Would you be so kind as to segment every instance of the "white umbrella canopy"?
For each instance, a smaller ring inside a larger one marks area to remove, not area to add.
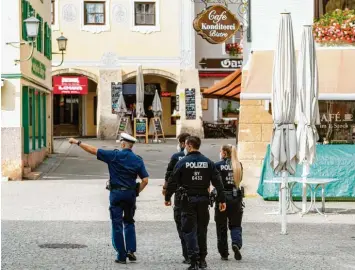
[[[160,115],[162,112],[162,106],[160,98],[157,90],[156,89],[152,105],[152,110],[154,113],[154,115]]]
[[[127,113],[127,108],[124,100],[123,93],[121,93],[119,98],[117,108],[116,113],[123,115],[123,114]]]
[[[272,114],[274,125],[271,146],[271,165],[275,173],[286,171],[293,175],[296,170],[297,148],[296,131],[294,123],[295,117],[297,94],[296,64],[293,33],[291,17],[289,13],[282,13],[279,30],[277,47],[275,53],[273,70],[272,93]]]
[[[304,181],[302,189],[302,212],[306,213],[307,193],[305,182],[310,170],[310,165],[314,162],[316,155],[316,143],[319,138],[316,125],[320,123],[320,119],[318,101],[318,68],[316,58],[316,50],[311,26],[304,26],[302,35],[300,52],[298,66],[298,93],[297,106],[298,110],[296,114],[298,121],[297,131],[298,153],[298,158],[300,162],[303,162],[303,172],[302,176]]]
[[[142,67],[141,65],[138,65],[137,71],[136,82],[136,114],[137,118],[139,118],[145,116],[144,105],[144,81]]]
[[[298,152],[298,158],[301,163],[306,161],[309,165],[313,163],[316,155],[316,143],[319,138],[316,125],[320,124],[320,119],[318,101],[318,69],[316,57],[316,51],[311,26],[304,26],[302,35],[298,69],[298,107],[298,123],[297,130]]]
[[[297,162],[297,146],[296,131],[294,123],[295,117],[297,93],[296,63],[294,46],[293,31],[291,17],[289,13],[282,13],[279,27],[278,40],[274,58],[272,89],[272,113],[274,125],[271,144],[271,167],[276,174],[282,172],[281,199],[280,197],[282,218],[281,223],[281,234],[287,234],[286,223],[287,225],[286,208],[286,190],[288,186],[287,181],[288,174],[295,174]]]

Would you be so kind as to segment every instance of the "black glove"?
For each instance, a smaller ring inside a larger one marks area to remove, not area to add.
[[[136,197],[140,196],[139,195],[140,183],[136,183]]]

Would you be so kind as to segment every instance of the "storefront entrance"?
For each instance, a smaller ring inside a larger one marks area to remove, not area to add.
[[[73,94],[74,95],[54,95],[53,100],[53,109],[54,131],[54,136],[80,136],[79,119],[80,109],[82,104],[82,100],[81,95],[77,95]]]

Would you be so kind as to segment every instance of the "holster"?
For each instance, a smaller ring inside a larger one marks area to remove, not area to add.
[[[139,195],[140,183],[136,183],[136,197],[140,196]]]
[[[210,202],[210,206],[213,207],[214,203],[216,202],[217,196],[217,190],[215,189],[214,188],[210,194],[209,198]]]

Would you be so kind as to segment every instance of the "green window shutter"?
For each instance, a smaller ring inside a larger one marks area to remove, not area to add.
[[[47,146],[46,141],[46,121],[47,117],[46,110],[46,97],[47,97],[45,93],[42,97],[43,99],[42,103],[43,105],[43,113],[42,111],[43,117],[43,146]]]
[[[48,27],[47,22],[45,22],[44,25],[44,56],[47,57],[48,55],[48,29],[47,31]]]
[[[35,89],[31,89],[32,101],[32,150],[36,150],[36,104]]]
[[[52,34],[51,29],[52,28],[48,27],[48,36],[49,36],[48,40],[49,44],[48,49],[49,47],[48,55],[48,59],[51,60],[52,60]]]
[[[28,18],[28,2],[26,0],[22,0],[22,38],[23,40],[27,40],[27,34],[25,25],[24,20]]]
[[[38,93],[37,98],[37,106],[38,116],[37,114],[38,120],[38,126],[37,124],[38,130],[38,147],[39,149],[42,148],[42,129],[41,131],[42,115],[41,110],[42,104],[41,106],[42,101],[41,97],[42,97],[41,93]]]
[[[32,16],[35,16],[35,13],[33,8],[32,5],[28,4],[29,5],[28,8],[28,16],[27,14],[28,18]]]
[[[28,86],[23,86],[22,89],[22,124],[24,137],[23,135],[24,151],[25,152],[23,153],[28,154],[30,150],[29,147],[29,125],[30,127],[29,118],[29,91]]]
[[[37,47],[37,51],[42,52],[42,36],[43,28],[42,30],[43,26],[43,19],[37,14],[36,16],[39,21],[40,21],[39,25],[39,29],[37,38],[37,42],[36,47]]]

